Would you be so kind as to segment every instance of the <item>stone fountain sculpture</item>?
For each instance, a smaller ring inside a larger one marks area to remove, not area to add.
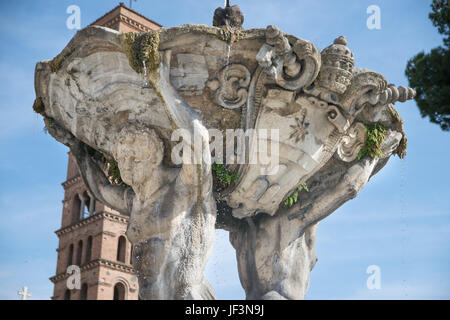
[[[214,299],[214,292],[203,274],[213,244],[215,227],[230,231],[230,240],[236,251],[240,279],[248,299],[303,299],[308,289],[310,273],[316,262],[315,243],[317,224],[347,201],[357,196],[372,176],[384,167],[393,153],[404,158],[406,151],[406,139],[401,118],[393,107],[395,102],[414,98],[415,93],[412,89],[390,85],[382,75],[372,71],[354,68],[354,57],[342,36],[320,53],[311,42],[284,33],[274,26],[263,29],[241,30],[243,16],[237,8],[216,12],[214,27],[199,25],[185,25],[142,34],[122,34],[107,28],[92,26],[80,31],[54,60],[38,62],[35,75],[36,99],[33,109],[44,117],[47,130],[55,139],[68,146],[76,159],[82,176],[91,193],[99,200],[123,214],[130,216],[127,236],[134,245],[133,265],[138,275],[140,299]],[[241,153],[235,148],[224,164],[236,173],[236,179],[221,186],[211,167],[210,128],[226,135],[227,129],[277,129],[278,137],[250,134]],[[277,163],[232,162],[238,157],[261,153],[260,144],[279,147]],[[119,165],[121,182],[113,181],[105,172],[105,163]],[[183,163],[175,163],[172,156],[181,145],[186,152]],[[184,138],[174,141],[173,134],[183,128]],[[374,125],[380,139],[373,141]],[[367,152],[375,144],[378,153]]]

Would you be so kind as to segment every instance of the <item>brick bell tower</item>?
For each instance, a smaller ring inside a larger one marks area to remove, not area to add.
[[[62,183],[65,193],[63,203],[62,224],[60,229],[55,232],[59,239],[56,275],[50,278],[54,285],[53,300],[138,300],[138,282],[131,263],[131,244],[127,239],[125,234],[128,221],[127,217],[95,200],[84,184],[75,160],[69,151],[68,160],[67,180]],[[120,3],[118,6],[91,24],[107,27],[122,32],[145,32],[158,29],[162,26]],[[66,271],[69,265],[77,265],[80,269],[80,289],[68,290],[67,281],[70,276]]]

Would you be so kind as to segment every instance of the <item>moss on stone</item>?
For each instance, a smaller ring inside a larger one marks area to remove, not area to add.
[[[390,104],[389,103],[388,108],[389,114],[396,125],[396,130],[402,133],[402,138],[399,145],[395,151],[394,154],[396,154],[399,158],[403,159],[406,157],[407,151],[407,139],[406,135],[404,131],[403,119],[400,116],[396,109]]]
[[[366,156],[370,156],[372,158],[380,158],[383,156],[382,147],[383,143],[386,138],[386,128],[380,123],[375,123],[370,125],[366,125],[366,129],[367,137],[365,142],[357,156],[358,160]]]
[[[245,36],[245,31],[243,30],[236,30],[234,34],[235,34],[235,42],[242,40]]]
[[[41,114],[43,115],[44,123],[45,125],[43,129],[45,133],[48,133],[48,128],[53,126],[55,123],[54,119],[45,115],[46,114]]]
[[[128,57],[130,66],[137,72],[140,72],[134,68],[134,58],[133,47],[135,39],[136,34],[132,32],[127,32],[129,33],[124,33],[122,36],[122,46],[123,50],[127,57]]]
[[[398,147],[395,152],[395,153],[400,159],[404,159],[406,157],[407,151],[407,138],[405,134],[403,132],[403,136]]]
[[[240,30],[230,31],[224,28],[218,28],[217,31],[217,37],[221,40],[229,44],[231,44],[235,43],[244,38],[244,31]]]
[[[43,116],[45,116],[45,105],[44,105],[41,97],[36,97],[36,98],[33,104],[33,108],[34,112],[35,112],[42,115]]]
[[[44,116],[44,121],[47,126],[51,126],[55,123],[54,119],[50,117]]]
[[[160,40],[159,33],[155,31],[138,34],[132,33],[124,33],[123,38],[122,47],[129,60],[130,65],[137,73],[143,73],[143,63],[145,60],[146,68],[149,73],[158,69],[160,62],[160,58],[158,49]]]
[[[49,63],[50,69],[52,73],[56,73],[61,67],[66,58],[72,54],[73,50],[68,47],[67,47],[59,54]]]

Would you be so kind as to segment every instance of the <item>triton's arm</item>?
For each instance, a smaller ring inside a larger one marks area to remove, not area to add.
[[[129,215],[131,210],[132,201],[134,197],[134,191],[129,187],[127,187],[111,184],[103,171],[89,153],[90,147],[79,140],[66,130],[53,122],[50,124],[46,120],[47,130],[57,140],[69,147],[77,162],[80,172],[85,183],[92,194],[100,201],[113,209],[118,211],[125,215]]]
[[[375,167],[379,160],[367,157],[352,166],[337,185],[323,194],[314,201],[310,210],[301,219],[303,226],[305,229],[309,226],[315,224],[329,215],[349,200],[355,198],[365,186],[369,180]]]
[[[99,166],[92,158],[89,154],[88,146],[80,142],[80,148],[71,148],[72,153],[75,157],[84,181],[94,196],[103,203],[125,215],[130,215],[131,207],[134,196],[133,190],[129,187],[127,187],[111,184],[103,171]]]

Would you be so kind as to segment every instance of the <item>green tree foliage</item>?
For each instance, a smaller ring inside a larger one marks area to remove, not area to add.
[[[430,19],[444,37],[444,47],[438,47],[432,50],[428,53],[421,52],[408,61],[405,73],[409,80],[409,84],[417,93],[415,99],[420,110],[422,117],[428,116],[431,122],[441,125],[442,130],[450,131],[450,29],[450,5],[449,0],[433,0],[432,6],[432,13],[428,14]]]
[[[432,8],[432,13],[429,14],[429,17],[432,22],[434,26],[438,28],[439,33],[445,36],[444,40],[444,44],[448,47],[450,47],[450,6],[448,0],[434,0],[431,6]]]

